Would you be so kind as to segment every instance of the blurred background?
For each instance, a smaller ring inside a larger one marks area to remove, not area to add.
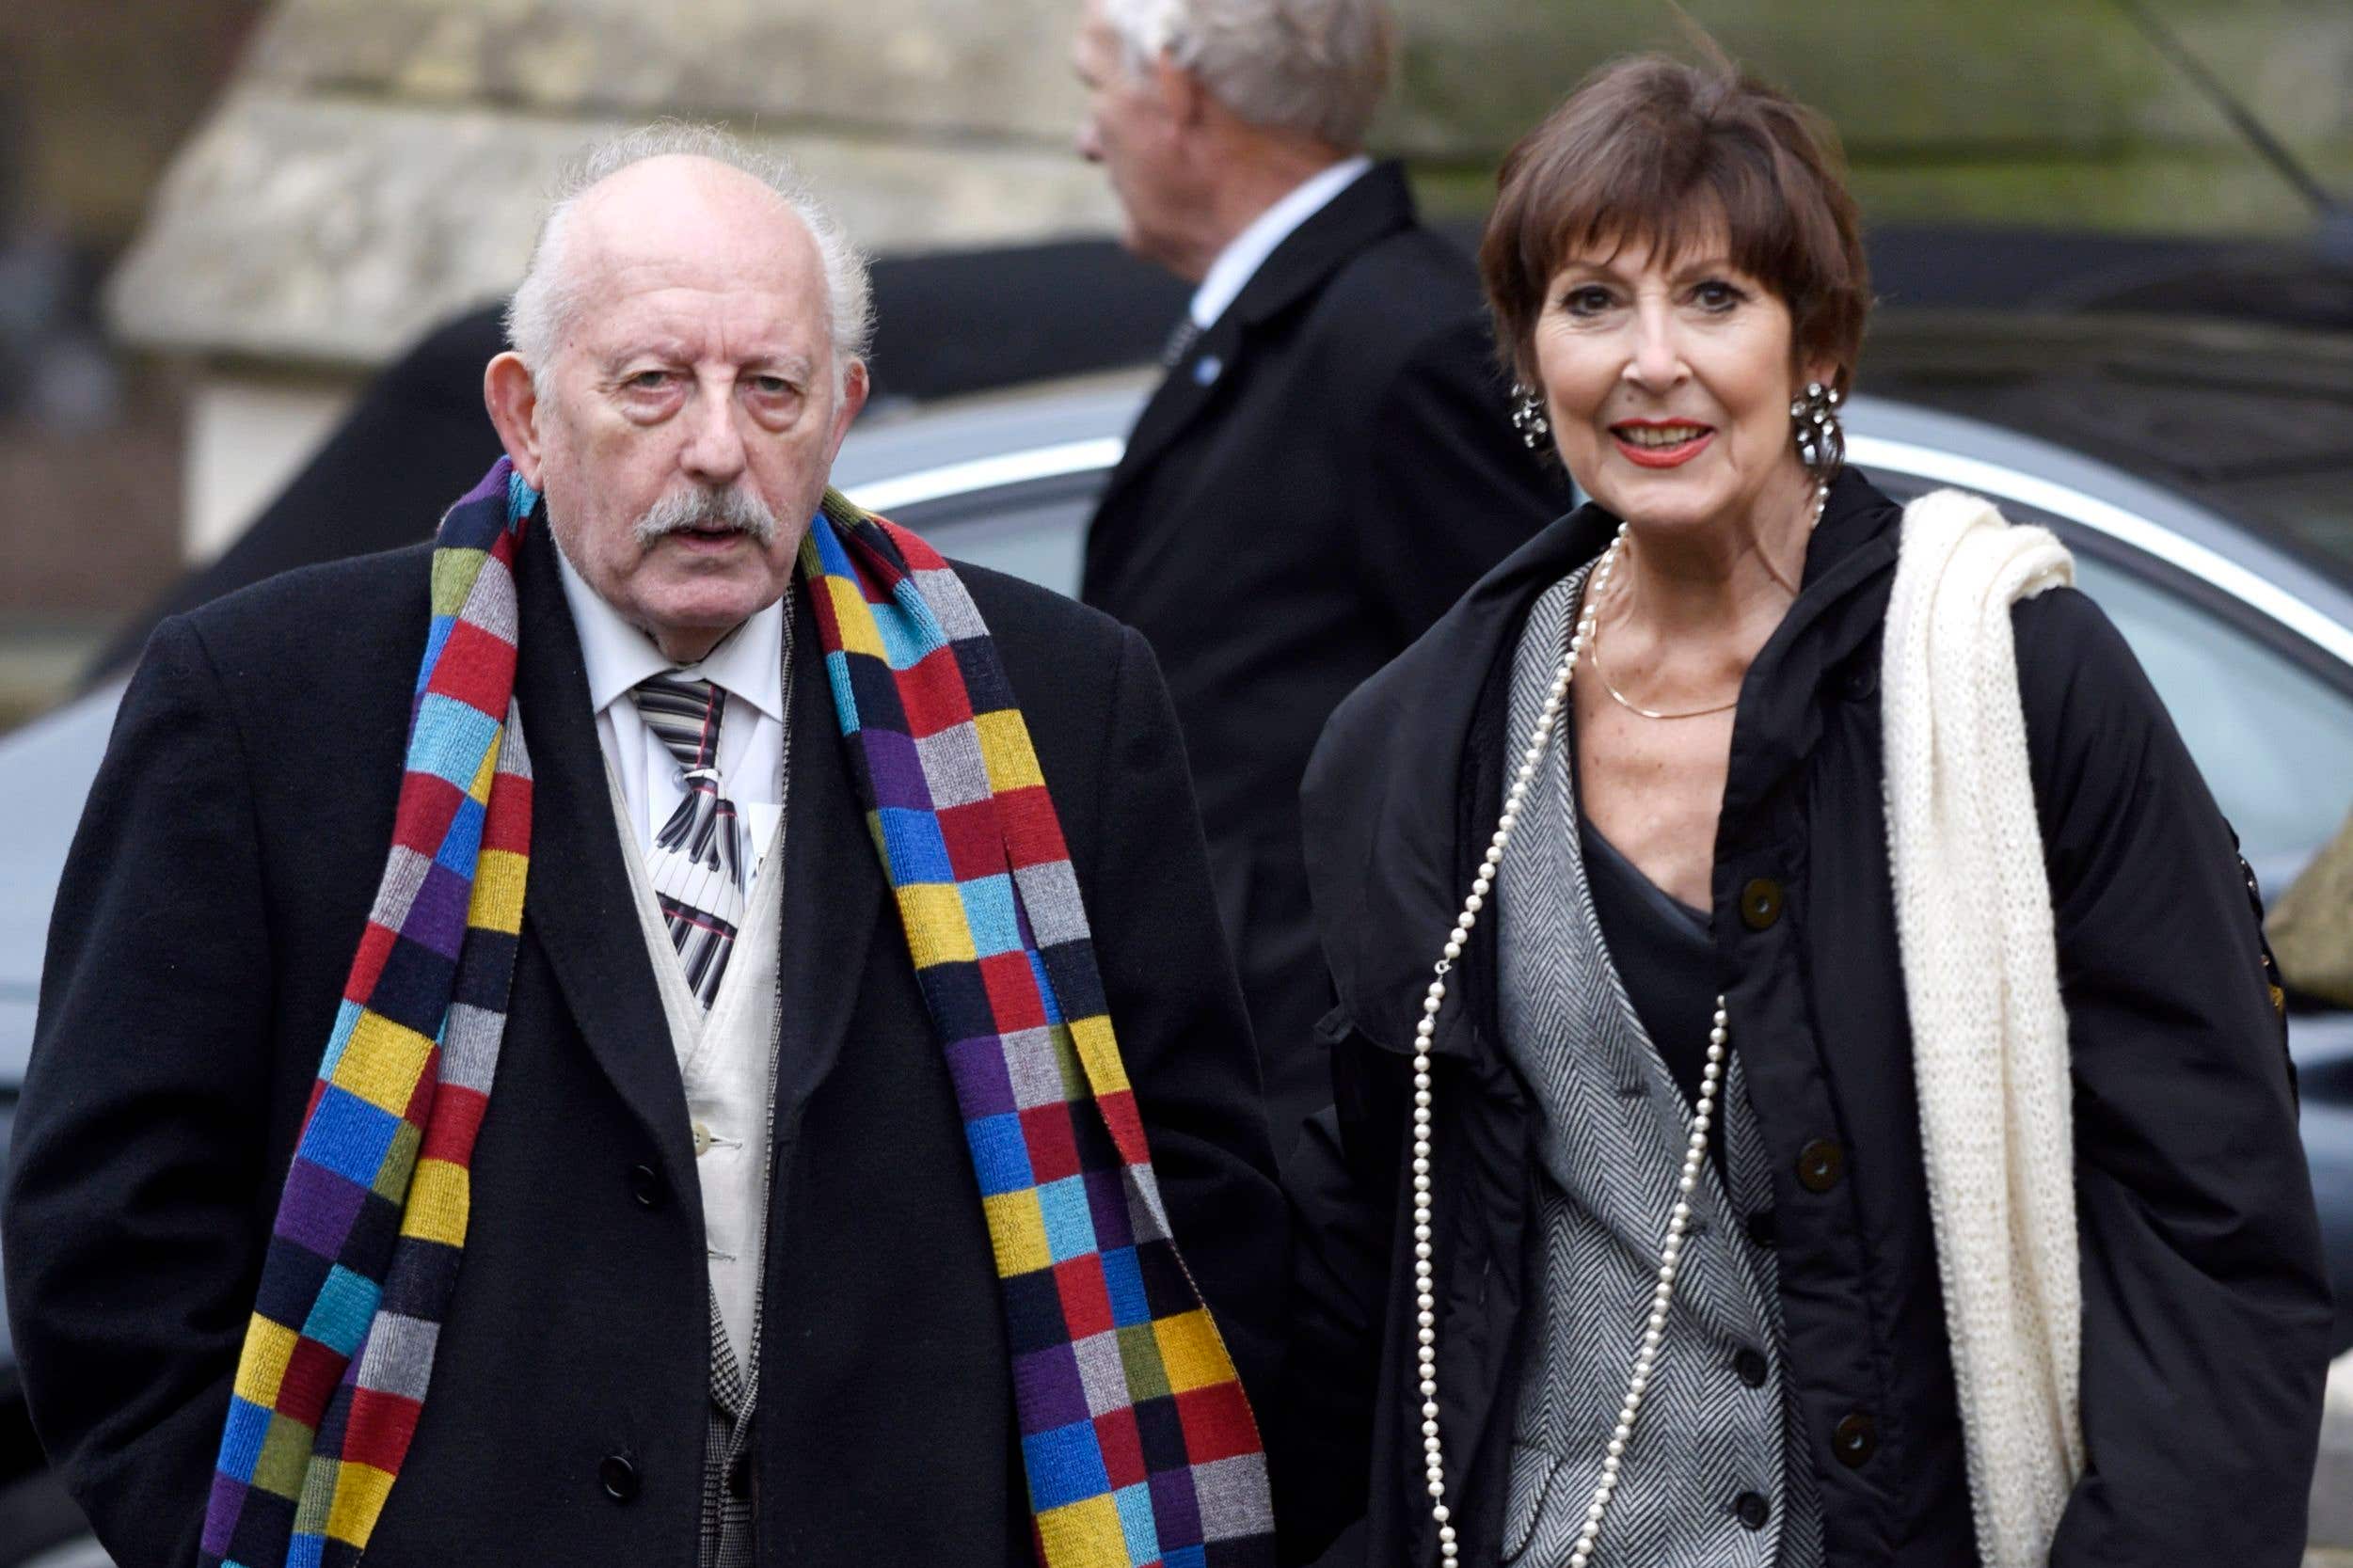
[[[877,386],[859,477],[912,472],[890,503],[1045,533],[1063,561],[1186,287],[1120,254],[1109,190],[1071,147],[1082,97],[1068,62],[1074,0],[6,0],[0,36],[0,1155],[30,1034],[48,899],[124,670],[158,614],[297,562],[420,539],[494,452],[478,377],[556,168],[592,136],[665,115],[714,120],[794,154],[880,261]],[[2332,1269],[2353,1281],[2353,3],[2317,0],[1683,0],[1732,55],[1828,114],[1845,138],[1880,296],[1861,377],[1930,483],[2007,474],[2015,508],[2081,501],[2069,544],[2108,574],[2102,602],[2127,627],[2273,892],[2299,884],[2281,946]],[[1678,38],[1661,0],[1398,0],[1405,54],[1375,149],[1407,158],[1426,215],[1474,244],[1500,154],[1598,62]],[[105,1561],[40,1464],[0,1333],[0,1568],[100,1568]],[[2315,1500],[2313,1568],[2353,1568],[2353,1359],[2340,1365]],[[947,494],[1023,441],[1064,465],[978,502]],[[1074,404],[1008,403],[1007,388],[1094,387]]]
[[[437,323],[503,293],[525,258],[540,194],[560,160],[597,131],[663,114],[715,119],[789,148],[840,203],[855,234],[887,255],[1089,239],[1112,293],[1151,313],[1135,353],[1154,342],[1182,294],[1120,273],[1105,187],[1069,150],[1080,99],[1067,60],[1073,0],[684,0],[660,8],[606,0],[16,0],[0,10],[0,729],[57,700],[138,610],[233,543],[381,371]],[[2323,287],[2296,259],[2325,248],[2317,205],[2163,48],[2168,40],[2244,103],[2318,191],[2353,194],[2353,7],[2331,0],[1691,0],[1690,9],[1734,55],[1828,113],[1845,136],[1886,304],[2082,308],[2250,245],[2270,251],[2271,270],[2192,282],[2155,309],[2259,316]],[[1656,0],[1404,0],[1404,69],[1376,143],[1410,158],[1426,208],[1473,234],[1500,151],[1599,59],[1676,37]],[[2301,325],[2353,333],[2342,283]]]
[[[101,290],[112,266],[139,233],[169,162],[219,100],[264,8],[252,0],[77,5],[39,1],[0,9],[0,727],[22,719],[69,688],[108,627],[176,578],[183,565],[181,538],[185,408],[181,370],[135,347],[107,325]]]

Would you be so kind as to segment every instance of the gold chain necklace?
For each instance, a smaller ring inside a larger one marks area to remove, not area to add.
[[[1627,698],[1611,679],[1602,664],[1597,610],[1590,639],[1590,650],[1594,671],[1608,695],[1621,706],[1641,717],[1656,721],[1675,721],[1712,715],[1733,709],[1740,700],[1737,689],[1732,698],[1718,704],[1677,711],[1661,711],[1642,707]],[[1813,494],[1809,532],[1819,526],[1826,499],[1827,484],[1817,487]]]
[[[1607,694],[1623,707],[1646,719],[1666,721],[1694,718],[1724,712],[1737,706],[1738,693],[1728,700],[1709,706],[1675,711],[1651,710],[1634,704],[1622,693],[1609,676],[1601,661],[1599,640],[1597,635],[1591,645],[1592,665]]]

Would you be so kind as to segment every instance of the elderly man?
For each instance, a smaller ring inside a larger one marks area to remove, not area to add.
[[[953,565],[825,489],[830,464],[863,398],[866,286],[856,254],[805,193],[712,134],[667,132],[605,149],[551,214],[485,386],[507,455],[425,546],[280,578],[164,626],[132,684],[61,887],[5,1215],[9,1304],[38,1429],[119,1564],[494,1564],[1267,1561],[1264,1461],[1243,1387],[1268,1373],[1284,1236],[1241,1001],[1222,951],[1174,721],[1145,644],[1101,615],[993,573]]]
[[[1088,0],[1075,45],[1075,66],[1090,95],[1079,150],[1105,167],[1124,212],[1126,246],[1200,286],[1169,344],[1167,375],[1137,421],[1088,535],[1083,597],[1144,632],[1168,673],[1201,805],[1216,893],[1258,1035],[1279,1154],[1330,1091],[1314,1025],[1329,1000],[1310,927],[1296,796],[1311,746],[1338,700],[1407,646],[1476,578],[1568,504],[1565,483],[1540,467],[1515,433],[1469,260],[1419,226],[1402,171],[1359,151],[1389,74],[1392,27],[1379,0]]]

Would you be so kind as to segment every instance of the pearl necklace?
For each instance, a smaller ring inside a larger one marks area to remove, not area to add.
[[[1544,706],[1505,798],[1502,814],[1426,990],[1417,1029],[1413,1070],[1412,1157],[1414,1266],[1418,1333],[1417,1365],[1427,1484],[1443,1563],[1451,1568],[1458,1562],[1458,1541],[1447,1502],[1437,1378],[1437,1309],[1434,1275],[1432,1154],[1433,1088],[1431,1050],[1449,972],[1461,957],[1492,884],[1534,777],[1563,716],[1575,666],[1594,636],[1599,600],[1622,557],[1628,537],[1623,524],[1595,568],[1574,634],[1555,673]],[[1711,1127],[1715,1100],[1728,1047],[1728,1018],[1725,996],[1716,998],[1706,1062],[1647,1319],[1584,1523],[1569,1558],[1569,1568],[1588,1568],[1661,1343]]]

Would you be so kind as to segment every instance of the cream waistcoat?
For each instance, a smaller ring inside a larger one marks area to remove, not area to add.
[[[749,1342],[762,1261],[769,1180],[768,1111],[781,942],[782,819],[777,820],[759,863],[768,873],[752,881],[749,905],[717,996],[707,1015],[698,1006],[655,898],[651,879],[628,819],[626,800],[608,768],[608,781],[638,919],[654,972],[680,1072],[697,1155],[710,1286],[739,1363],[749,1365],[753,1346]]]

